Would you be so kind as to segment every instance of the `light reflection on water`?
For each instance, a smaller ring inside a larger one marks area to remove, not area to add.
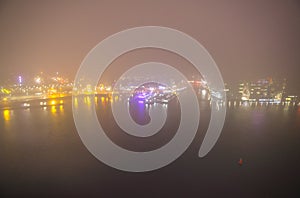
[[[105,104],[105,97],[102,96],[101,98],[101,102],[104,106]]]
[[[22,102],[18,102],[12,103],[12,105],[8,107],[4,107],[10,109],[2,109],[2,117],[6,124],[10,122],[12,122],[12,118],[15,110],[17,114],[18,113],[22,112],[22,120],[26,120],[27,117],[32,115],[31,111],[32,112],[38,112],[36,111],[48,112],[52,114],[53,115],[57,115],[58,113],[63,114],[64,114],[65,109],[64,108],[65,103],[64,99],[57,100],[51,99],[49,100],[45,100],[40,102],[38,101],[32,101],[26,102],[26,104],[30,104],[29,106],[23,107]],[[67,98],[67,105],[71,105],[71,100]],[[76,101],[75,99],[75,103],[76,105]]]
[[[59,107],[59,111],[62,113],[64,113],[64,109],[63,105],[60,105]]]
[[[291,118],[292,110],[294,113],[292,116],[296,117],[297,122],[300,122],[300,106],[295,105],[279,104],[272,104],[252,102],[247,102],[241,103],[234,101],[228,101],[228,110],[233,110],[230,112],[239,115],[241,111],[245,112],[245,113],[249,112],[251,116],[249,120],[253,125],[258,126],[264,123],[266,118],[271,114],[279,114],[282,116],[281,120],[286,120]],[[29,101],[30,107],[24,108],[17,107],[16,109],[24,112],[26,116],[31,114],[31,111],[42,110],[40,111],[49,112],[54,116],[59,114],[61,115],[65,114],[65,105],[71,106],[72,100],[69,96],[69,98],[53,99],[38,101],[34,102]],[[118,101],[125,100],[126,98],[116,95],[112,96],[104,96],[97,95],[93,96],[83,96],[80,100],[90,108],[95,104],[97,111],[103,107],[107,108],[111,103]],[[133,112],[134,116],[137,116],[137,118],[145,118],[147,119],[150,106],[154,109],[158,104],[148,104],[138,103],[134,105]],[[6,123],[11,122],[14,108],[2,110],[2,118]],[[74,101],[74,107],[77,108],[79,98],[75,97],[73,103]],[[207,102],[204,102],[200,108],[206,109],[205,105],[210,108]],[[169,105],[165,104],[163,106],[166,110]],[[72,112],[67,111],[68,115]],[[130,108],[130,103],[128,103],[128,107]]]
[[[55,115],[54,116],[58,114],[59,113],[60,114],[64,114],[64,105],[60,104],[62,105],[56,106],[51,106],[50,109],[51,114]],[[44,107],[44,110],[47,110],[47,107]]]
[[[5,121],[9,121],[11,118],[11,110],[4,110],[3,112],[3,116]]]
[[[131,102],[127,103],[127,108],[129,108],[130,115],[137,124],[144,125],[149,123],[150,121],[149,110],[149,106],[147,105],[142,101],[129,101]]]
[[[57,107],[53,106],[51,108],[51,113],[55,114],[56,112],[56,108]]]
[[[76,96],[74,99],[74,107],[77,108],[78,108],[78,98]]]

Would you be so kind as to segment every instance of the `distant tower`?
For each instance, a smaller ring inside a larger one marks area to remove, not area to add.
[[[18,76],[18,82],[19,86],[21,86],[23,82],[23,80],[22,76]]]

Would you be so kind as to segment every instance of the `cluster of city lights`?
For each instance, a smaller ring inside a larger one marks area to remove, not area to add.
[[[162,84],[151,82],[150,83],[146,83],[139,87],[135,89],[130,99],[131,100],[137,101],[140,103],[152,104],[155,103],[167,103],[176,96],[176,92],[166,86]]]
[[[80,84],[74,87],[73,83],[68,81],[69,80],[58,75],[58,73],[53,77],[44,78],[45,75],[41,73],[30,80],[19,75],[15,84],[0,86],[0,102],[7,102],[17,100],[45,99],[50,98],[54,99],[74,95],[104,95],[108,96],[121,94],[132,94],[128,99],[150,104],[157,103],[167,103],[179,93],[185,89],[186,85],[174,82],[170,88],[162,84],[150,82],[140,86],[135,85],[136,78],[128,79],[124,79],[124,83],[118,87],[113,87],[104,83],[103,82],[96,86],[92,86],[91,84]],[[200,80],[194,80],[188,81],[202,100],[206,100],[210,101],[212,99],[223,101],[223,93],[225,92],[228,101],[237,101],[253,103],[287,104],[299,104],[299,97],[295,95],[288,95],[286,92],[286,80],[281,81],[270,79],[262,79],[255,82],[245,82],[238,84],[237,88],[229,87],[225,84],[225,89],[217,91],[210,89],[207,81],[201,78]],[[27,107],[29,106],[26,102],[23,107]]]

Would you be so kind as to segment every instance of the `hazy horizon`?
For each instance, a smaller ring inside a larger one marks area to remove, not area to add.
[[[219,67],[225,82],[232,83],[242,80],[253,80],[268,77],[287,78],[292,90],[296,91],[300,90],[300,81],[298,77],[300,62],[299,54],[300,50],[300,4],[296,1],[229,1],[225,2],[215,1],[161,1],[157,2],[147,1],[100,1],[31,1],[0,1],[0,23],[1,27],[0,39],[1,45],[0,49],[1,55],[0,64],[1,68],[0,79],[2,80],[12,73],[17,74],[32,74],[40,72],[51,73],[59,72],[73,80],[82,61],[89,51],[102,40],[110,35],[132,27],[149,25],[164,26],[177,29],[190,35],[199,41],[210,53]],[[173,54],[156,50],[137,50],[124,55],[114,62],[107,78],[111,78],[121,70],[142,62],[151,61],[162,61],[174,66],[186,72],[186,75],[192,75],[194,70],[190,64]]]

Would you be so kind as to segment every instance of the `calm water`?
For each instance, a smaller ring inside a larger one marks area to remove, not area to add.
[[[144,173],[127,173],[106,166],[91,155],[82,143],[76,131],[72,114],[71,99],[67,98],[62,101],[57,100],[53,106],[40,106],[40,101],[31,104],[30,108],[14,108],[0,111],[0,197],[22,196],[57,197],[81,197],[85,196],[102,197],[114,196],[131,197],[165,197],[169,196],[194,197],[297,197],[298,185],[300,178],[300,107],[294,106],[232,106],[228,108],[225,124],[221,136],[212,151],[204,158],[198,158],[197,154],[208,125],[210,113],[210,106],[204,102],[200,102],[201,113],[200,126],[196,137],[186,152],[178,160],[163,168],[155,171]],[[113,121],[110,108],[110,101],[105,98],[98,97],[96,107],[99,119],[110,138],[117,144],[130,150],[143,151],[155,149],[167,143],[173,136],[178,126],[178,115],[179,109],[175,100],[168,107],[168,116],[167,121],[161,132],[148,139],[136,138],[123,133]],[[149,119],[133,111],[136,121],[142,124]],[[237,162],[241,157],[245,163],[240,167]],[[52,101],[46,101],[49,105]]]

